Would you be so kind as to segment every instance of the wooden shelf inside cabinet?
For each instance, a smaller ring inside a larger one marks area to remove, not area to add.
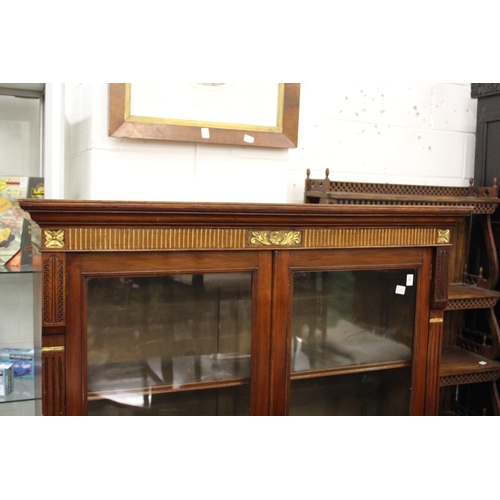
[[[448,288],[448,302],[447,300],[446,310],[484,309],[494,307],[499,299],[500,297],[500,292],[462,283],[451,283]]]
[[[440,375],[440,386],[460,385],[473,383],[493,381],[500,379],[500,362],[489,359],[458,347],[449,347],[443,349],[439,377]]]

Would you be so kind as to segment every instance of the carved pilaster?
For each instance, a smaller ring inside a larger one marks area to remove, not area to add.
[[[432,281],[431,296],[432,308],[437,309],[443,309],[446,305],[448,296],[449,274],[450,247],[437,247],[436,252]]]
[[[65,351],[63,346],[56,346],[52,347],[42,347],[42,410],[44,416],[60,416],[65,415]]]
[[[44,254],[43,259],[43,327],[61,326],[65,326],[65,258],[64,254]]]
[[[429,337],[427,353],[426,391],[425,400],[425,415],[437,415],[439,410],[439,369],[441,361],[443,330],[443,322],[444,310],[431,311],[429,326]]]

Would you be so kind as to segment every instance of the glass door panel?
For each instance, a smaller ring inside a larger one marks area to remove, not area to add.
[[[161,416],[249,416],[249,385],[240,386],[217,389],[210,389],[193,392],[189,391],[180,391],[146,396],[130,394],[126,397],[102,399],[89,402],[89,415],[112,416],[156,415]]]
[[[166,276],[143,277],[87,278],[87,360],[88,414],[224,415],[248,414],[252,320],[252,273],[179,274]]]
[[[308,407],[313,414],[408,414],[410,393],[412,354],[415,319],[417,269],[395,270],[382,270],[293,272],[293,300],[291,356],[291,399],[290,414],[301,414]]]
[[[290,416],[351,416],[355,415],[366,416],[389,416],[408,415],[410,400],[411,367],[396,369],[355,373],[338,376],[300,379],[292,381],[291,390],[291,403]]]

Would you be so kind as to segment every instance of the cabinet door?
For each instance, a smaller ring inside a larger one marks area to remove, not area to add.
[[[286,282],[290,292],[279,309],[286,319],[283,328],[274,331],[276,349],[273,353],[274,363],[284,366],[285,377],[273,386],[273,395],[285,394],[284,400],[274,397],[273,413],[295,415],[395,415],[422,414],[425,377],[425,355],[428,331],[428,279],[430,255],[424,250],[381,250],[298,251],[278,255],[277,278]]]
[[[67,344],[68,414],[108,415],[256,415],[268,413],[270,304],[271,270],[271,252],[180,252],[176,253],[120,254],[115,255],[87,254],[69,256],[69,310]]]

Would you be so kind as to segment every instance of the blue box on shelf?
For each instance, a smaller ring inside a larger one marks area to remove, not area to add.
[[[13,364],[5,362],[0,362],[0,397],[6,397],[12,392],[13,388]]]
[[[14,378],[33,380],[34,378],[34,367],[35,361],[33,349],[9,348],[2,348],[0,351],[0,363],[12,363],[12,373]]]

